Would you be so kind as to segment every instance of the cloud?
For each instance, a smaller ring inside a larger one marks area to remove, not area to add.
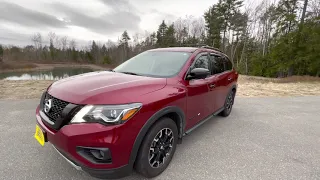
[[[89,30],[97,33],[104,34],[119,32],[126,30],[135,30],[139,29],[139,23],[141,20],[140,16],[135,12],[127,8],[131,6],[125,1],[121,0],[111,0],[103,3],[107,4],[111,9],[111,11],[103,13],[103,14],[97,17],[94,17],[81,12],[78,10],[60,3],[53,3],[52,6],[57,12],[64,14],[64,18],[68,23],[70,25],[82,27],[89,29]]]
[[[0,2],[0,21],[4,21],[18,24],[30,27],[40,27],[38,28],[47,27],[62,28],[66,26],[65,22],[59,20],[55,17],[51,15],[25,8],[16,4],[11,3],[7,2]]]

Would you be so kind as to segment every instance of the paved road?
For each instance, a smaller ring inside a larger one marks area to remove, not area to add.
[[[178,146],[176,153],[171,164],[165,172],[156,179],[171,179],[175,180],[188,179],[204,180],[213,179],[304,179],[309,180],[320,179],[320,97],[298,97],[294,98],[237,98],[231,117],[225,118],[215,117],[183,139],[183,144]],[[20,101],[0,101],[0,162],[0,179],[11,180],[57,180],[61,179],[72,180],[94,180],[86,174],[75,170],[61,157],[55,151],[49,143],[42,147],[33,139],[35,124],[34,112],[38,100],[22,100]],[[134,174],[126,179],[142,179],[140,175]]]

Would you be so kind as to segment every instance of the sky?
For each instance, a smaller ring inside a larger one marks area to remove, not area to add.
[[[136,33],[140,33],[156,31],[159,24],[164,20],[172,22],[179,18],[187,15],[191,15],[195,17],[201,17],[206,10],[219,0],[49,0],[0,0],[0,44],[9,44],[22,46],[32,44],[31,37],[34,33],[39,32],[44,39],[44,43],[48,43],[48,33],[53,32],[59,36],[68,36],[69,40],[74,39],[81,45],[93,40],[100,42],[105,42],[109,39],[116,42],[124,30],[128,31],[129,35]]]

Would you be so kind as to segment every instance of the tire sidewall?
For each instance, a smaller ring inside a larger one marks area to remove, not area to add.
[[[227,96],[225,101],[224,108],[224,109],[220,115],[224,117],[225,117],[229,116],[231,112],[233,107],[234,101],[235,96],[234,91],[230,91]],[[231,94],[232,96],[232,101],[231,106],[229,111],[226,107],[228,99]]]
[[[178,132],[177,127],[174,121],[169,118],[162,118],[157,121],[150,129],[142,142],[139,154],[136,164],[136,170],[142,174],[147,177],[154,177],[162,173],[167,167],[170,163],[172,159],[176,149],[178,138]],[[169,156],[164,163],[160,167],[156,168],[151,167],[149,163],[149,150],[154,139],[158,132],[164,128],[169,128],[173,131],[174,141],[172,147],[171,152]]]

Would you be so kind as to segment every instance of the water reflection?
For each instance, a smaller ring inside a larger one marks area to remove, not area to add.
[[[91,72],[94,70],[87,68],[55,68],[51,70],[41,71],[19,72],[12,72],[4,73],[0,73],[0,79],[11,80],[57,80],[65,78],[71,76],[84,73]]]

